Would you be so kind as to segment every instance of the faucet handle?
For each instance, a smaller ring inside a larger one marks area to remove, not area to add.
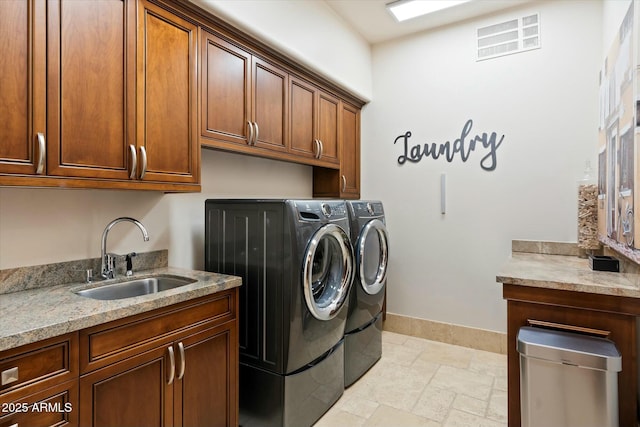
[[[103,261],[103,266],[102,277],[106,279],[111,279],[115,277],[116,259],[119,255],[112,253],[105,253]]]
[[[128,276],[132,276],[133,274],[133,269],[132,258],[138,255],[137,254],[136,252],[132,252],[125,255],[126,265],[126,271],[125,275]]]

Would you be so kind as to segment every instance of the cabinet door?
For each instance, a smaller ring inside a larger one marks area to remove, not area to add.
[[[127,0],[109,0],[98,2],[91,2],[68,0],[49,0],[47,4],[48,21],[47,26],[48,66],[47,91],[47,134],[48,138],[47,175],[58,176],[127,179],[132,165],[132,158],[129,154],[129,144],[135,144],[133,115],[134,111],[135,53],[133,44],[135,35],[135,3]]]
[[[319,167],[313,167],[313,197],[323,197],[356,199],[360,198],[360,109],[342,102],[340,109],[341,120],[339,126],[339,134],[341,139],[339,143],[341,153],[339,170]]]
[[[341,197],[350,198],[360,198],[360,109],[343,103],[342,110],[342,150],[340,165],[341,179]]]
[[[318,153],[319,149],[316,136],[317,132],[316,120],[317,114],[317,89],[304,81],[291,76],[290,78],[290,152],[295,155],[304,157],[315,158]]]
[[[252,114],[256,129],[255,146],[281,151],[286,151],[288,138],[287,130],[288,104],[288,73],[258,58],[253,57],[252,92]]]
[[[201,113],[201,136],[215,140],[246,145],[248,140],[248,122],[250,118],[251,62],[251,55],[235,46],[203,30],[201,53],[202,62]]]
[[[339,139],[340,101],[336,98],[321,91],[319,95],[318,114],[318,138],[321,143],[321,151],[320,160],[328,161],[337,164],[339,163]]]
[[[139,169],[139,179],[152,181],[194,183],[199,182],[199,148],[196,136],[196,113],[197,109],[196,78],[197,27],[193,23],[181,18],[154,4],[142,0],[138,2],[137,61],[137,86]]]
[[[0,90],[0,115],[2,122],[0,129],[0,173],[35,174],[37,168],[38,158],[41,154],[38,146],[37,133],[41,133],[45,138],[46,126],[45,120],[46,34],[45,0],[18,0],[16,1],[0,1],[0,59],[0,76],[2,76],[2,90]]]
[[[174,371],[168,349],[161,347],[124,360],[93,372],[80,378],[80,425],[89,427],[136,426],[144,427],[151,426],[159,427],[172,425],[173,418],[173,382],[175,382]],[[172,384],[167,384],[172,379]]]
[[[202,426],[219,427],[236,426],[238,422],[237,406],[238,402],[238,371],[237,356],[238,346],[236,326],[236,322],[229,322],[218,327],[193,335],[182,340],[173,347],[178,349],[182,345],[185,353],[179,355],[177,363],[178,369],[174,405],[176,417],[175,422],[175,427]],[[184,354],[184,370],[181,371],[183,356]],[[179,376],[182,371],[184,376]]]

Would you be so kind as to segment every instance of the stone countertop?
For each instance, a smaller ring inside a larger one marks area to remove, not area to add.
[[[640,298],[640,275],[633,273],[620,273],[596,271],[591,270],[588,259],[574,256],[557,255],[517,252],[513,252],[511,257],[502,267],[496,277],[497,282],[534,287],[608,295],[636,298]]]
[[[158,274],[181,276],[198,280],[194,283],[154,294],[109,301],[97,300],[77,295],[72,291],[99,286],[124,280],[124,278],[95,282],[91,284],[75,283],[39,288],[4,294],[0,294],[0,351],[12,348],[119,319],[240,286],[242,279],[238,277],[200,271],[167,267],[138,272],[130,278],[142,278]]]

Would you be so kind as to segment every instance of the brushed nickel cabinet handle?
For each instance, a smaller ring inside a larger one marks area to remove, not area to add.
[[[137,155],[136,150],[134,145],[129,145],[130,152],[131,158],[131,164],[129,178],[131,179],[135,179],[136,177],[137,165]]]
[[[185,370],[186,366],[185,355],[185,351],[184,346],[182,342],[178,342],[178,347],[180,354],[180,367],[177,379],[180,380],[184,377]]]
[[[314,155],[314,158],[318,159],[319,158],[320,150],[319,140],[318,139],[314,139],[313,141],[314,143],[314,147],[313,151]]]
[[[38,158],[36,170],[36,174],[40,175],[43,174],[46,155],[46,143],[44,134],[40,132],[37,133],[38,153]]]
[[[146,150],[144,146],[140,146],[141,161],[142,163],[140,175],[140,179],[143,179],[146,173],[147,169],[147,155]]]
[[[318,158],[319,160],[322,156],[323,154],[323,142],[320,140],[318,140],[320,149],[319,148],[319,153]]]
[[[17,382],[19,378],[19,371],[18,367],[13,367],[2,371],[1,376],[1,384],[2,386],[13,383],[13,382]]]
[[[346,191],[346,187],[347,181],[345,175],[343,175],[341,176],[342,182],[342,192],[344,192]]]
[[[175,358],[174,351],[172,346],[167,347],[169,355],[170,363],[170,369],[169,378],[167,384],[167,385],[171,385],[173,383],[175,375]]]
[[[259,137],[259,128],[257,122],[252,122],[254,123],[255,131],[255,135],[253,141],[253,145],[255,146],[257,141]]]
[[[255,131],[254,130],[253,124],[251,121],[247,121],[249,128],[249,135],[247,139],[247,143],[248,145],[252,145],[252,141],[254,136]]]

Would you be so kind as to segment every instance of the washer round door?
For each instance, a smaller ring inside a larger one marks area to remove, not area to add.
[[[375,219],[367,223],[362,230],[359,237],[356,250],[356,258],[358,269],[359,281],[363,289],[367,294],[374,295],[381,291],[385,283],[388,263],[388,235],[386,227],[382,221]]]
[[[305,253],[303,271],[303,285],[304,295],[307,307],[313,316],[319,320],[329,320],[335,317],[346,301],[353,278],[353,259],[350,239],[346,232],[340,227],[334,224],[327,224],[315,232],[308,245]]]

